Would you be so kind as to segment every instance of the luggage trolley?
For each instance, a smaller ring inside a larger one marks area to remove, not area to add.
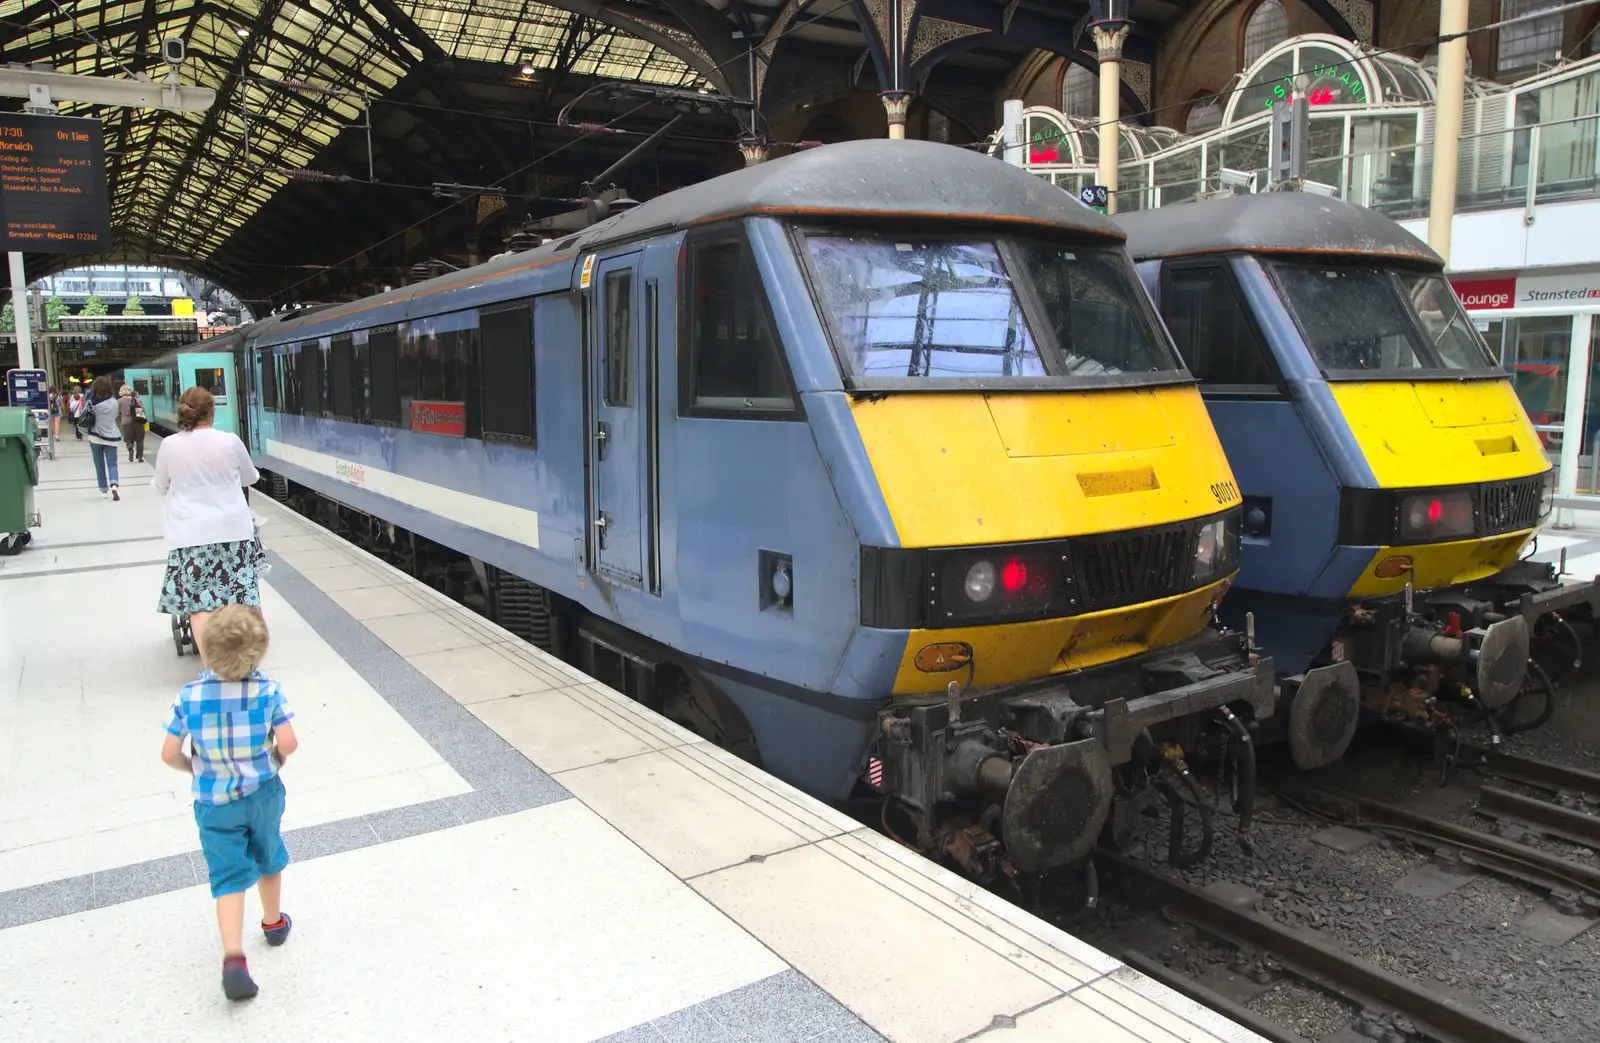
[[[55,460],[55,437],[50,421],[50,417],[47,409],[33,409],[33,414],[36,424],[34,435],[33,446],[36,458]]]

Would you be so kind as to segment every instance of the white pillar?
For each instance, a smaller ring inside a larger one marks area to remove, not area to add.
[[[1131,29],[1131,23],[1114,22],[1092,27],[1099,62],[1098,157],[1098,182],[1107,189],[1107,214],[1114,214],[1117,209],[1118,166],[1120,153],[1120,61],[1123,45]]]
[[[1467,49],[1466,36],[1458,36],[1439,45],[1436,75],[1436,110],[1433,143],[1432,177],[1428,231],[1428,244],[1449,264],[1451,243],[1451,228],[1456,200]],[[1468,0],[1440,0],[1440,35],[1444,37],[1464,33],[1468,27]]]
[[[12,251],[8,253],[9,267],[18,351],[18,369],[35,369],[30,330],[29,313],[23,257],[21,252]]]
[[[1585,427],[1584,421],[1590,363],[1590,347],[1593,314],[1588,311],[1572,315],[1567,377],[1565,411],[1562,423],[1562,440],[1558,476],[1558,495],[1571,496],[1576,494],[1577,479]],[[1573,524],[1569,511],[1558,512],[1557,527],[1569,527]]]
[[[1024,102],[1018,99],[1007,99],[1003,104],[1002,128],[1003,160],[1011,165],[1024,166],[1025,152],[1025,145],[1023,141],[1023,120]]]

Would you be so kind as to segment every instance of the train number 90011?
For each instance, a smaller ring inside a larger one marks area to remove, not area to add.
[[[1240,499],[1240,493],[1231,479],[1211,484],[1210,489],[1218,503],[1226,504]]]

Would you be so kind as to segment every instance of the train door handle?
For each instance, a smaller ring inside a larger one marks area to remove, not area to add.
[[[595,523],[598,541],[600,548],[604,549],[607,528],[609,520],[607,512],[603,511],[597,512]]]
[[[606,421],[598,421],[594,435],[597,457],[603,460],[606,446],[609,438],[609,427]]]

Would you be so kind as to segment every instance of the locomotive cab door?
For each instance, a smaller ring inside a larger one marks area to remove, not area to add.
[[[647,384],[640,379],[645,364],[645,287],[640,271],[643,253],[637,251],[597,260],[590,281],[588,394],[590,403],[591,533],[595,570],[610,580],[643,587],[646,525],[645,458],[647,447]]]

